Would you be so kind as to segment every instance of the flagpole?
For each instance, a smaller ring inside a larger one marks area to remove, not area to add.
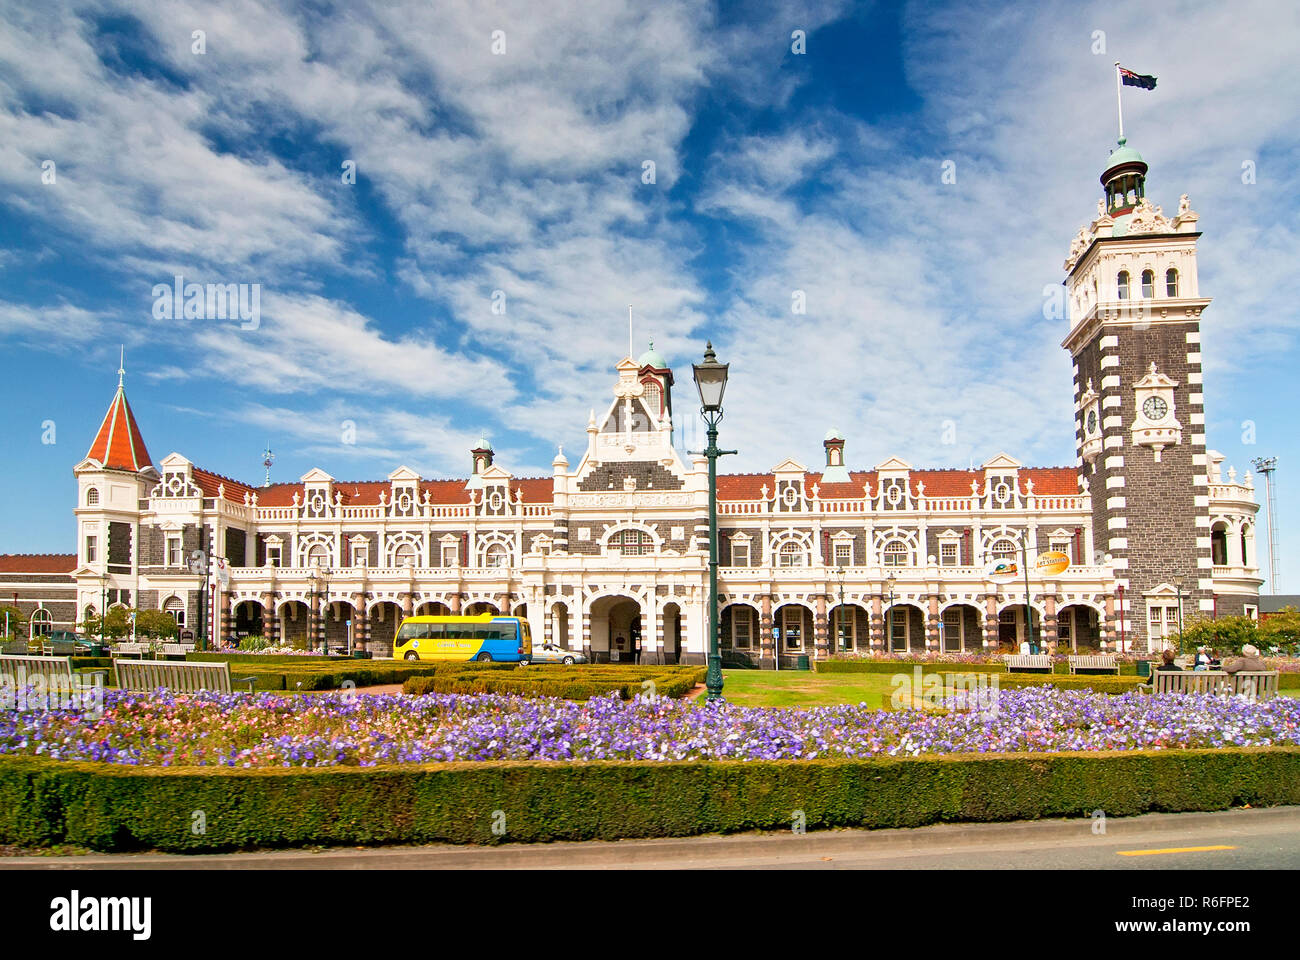
[[[1116,71],[1117,97],[1117,106],[1119,125],[1119,139],[1124,140],[1122,113],[1122,107],[1121,90],[1122,86],[1120,68],[1120,62],[1116,60],[1115,65]]]

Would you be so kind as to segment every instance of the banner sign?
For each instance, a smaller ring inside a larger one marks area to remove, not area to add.
[[[984,575],[986,579],[999,583],[1008,583],[1018,579],[1021,575],[1019,563],[1015,558],[1003,558],[992,561],[985,569]]]
[[[1042,576],[1057,576],[1070,567],[1070,557],[1063,551],[1050,551],[1038,554],[1035,561],[1035,571]]]

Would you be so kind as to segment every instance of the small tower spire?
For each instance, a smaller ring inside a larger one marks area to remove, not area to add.
[[[633,324],[632,309],[632,305],[628,304],[628,321],[629,347],[628,356],[629,358],[633,357],[634,353]]]
[[[124,345],[120,345],[120,360],[118,373],[119,375],[119,389],[123,388],[124,384]]]

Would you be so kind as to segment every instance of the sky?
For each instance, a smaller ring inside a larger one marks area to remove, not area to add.
[[[319,467],[341,480],[381,479],[402,463],[429,477],[465,477],[476,438],[490,437],[500,464],[516,476],[549,475],[558,444],[575,464],[585,446],[588,411],[608,405],[632,315],[636,355],[652,340],[674,369],[680,446],[694,448],[699,434],[690,370],[709,339],[731,371],[721,445],[741,451],[724,469],[756,473],[790,457],[819,470],[826,430],[841,429],[851,470],[898,455],[919,467],[969,467],[1004,451],[1029,465],[1074,465],[1072,390],[1065,322],[1043,307],[1059,288],[1072,236],[1095,213],[1100,175],[1117,136],[1114,62],[1159,78],[1155,91],[1124,88],[1125,134],[1150,165],[1147,194],[1172,215],[1183,192],[1200,216],[1200,292],[1213,298],[1202,322],[1208,445],[1242,474],[1256,457],[1277,456],[1279,590],[1300,593],[1300,443],[1295,432],[1300,188],[1299,6],[1273,3],[925,3],[485,2],[48,2],[0,2],[0,401],[0,552],[72,552],[74,476],[114,392],[122,349],[127,393],[155,464],[175,450],[206,469],[256,484],[268,443],[279,482]],[[179,275],[188,283],[247,284],[249,319],[169,316],[162,293]]]

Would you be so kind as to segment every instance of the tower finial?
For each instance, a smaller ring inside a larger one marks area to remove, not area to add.
[[[124,378],[124,345],[120,345],[120,360],[118,373],[119,375],[119,388],[123,388]]]
[[[633,322],[632,311],[632,305],[628,304],[628,309],[629,349],[628,355],[630,359],[634,355]]]

